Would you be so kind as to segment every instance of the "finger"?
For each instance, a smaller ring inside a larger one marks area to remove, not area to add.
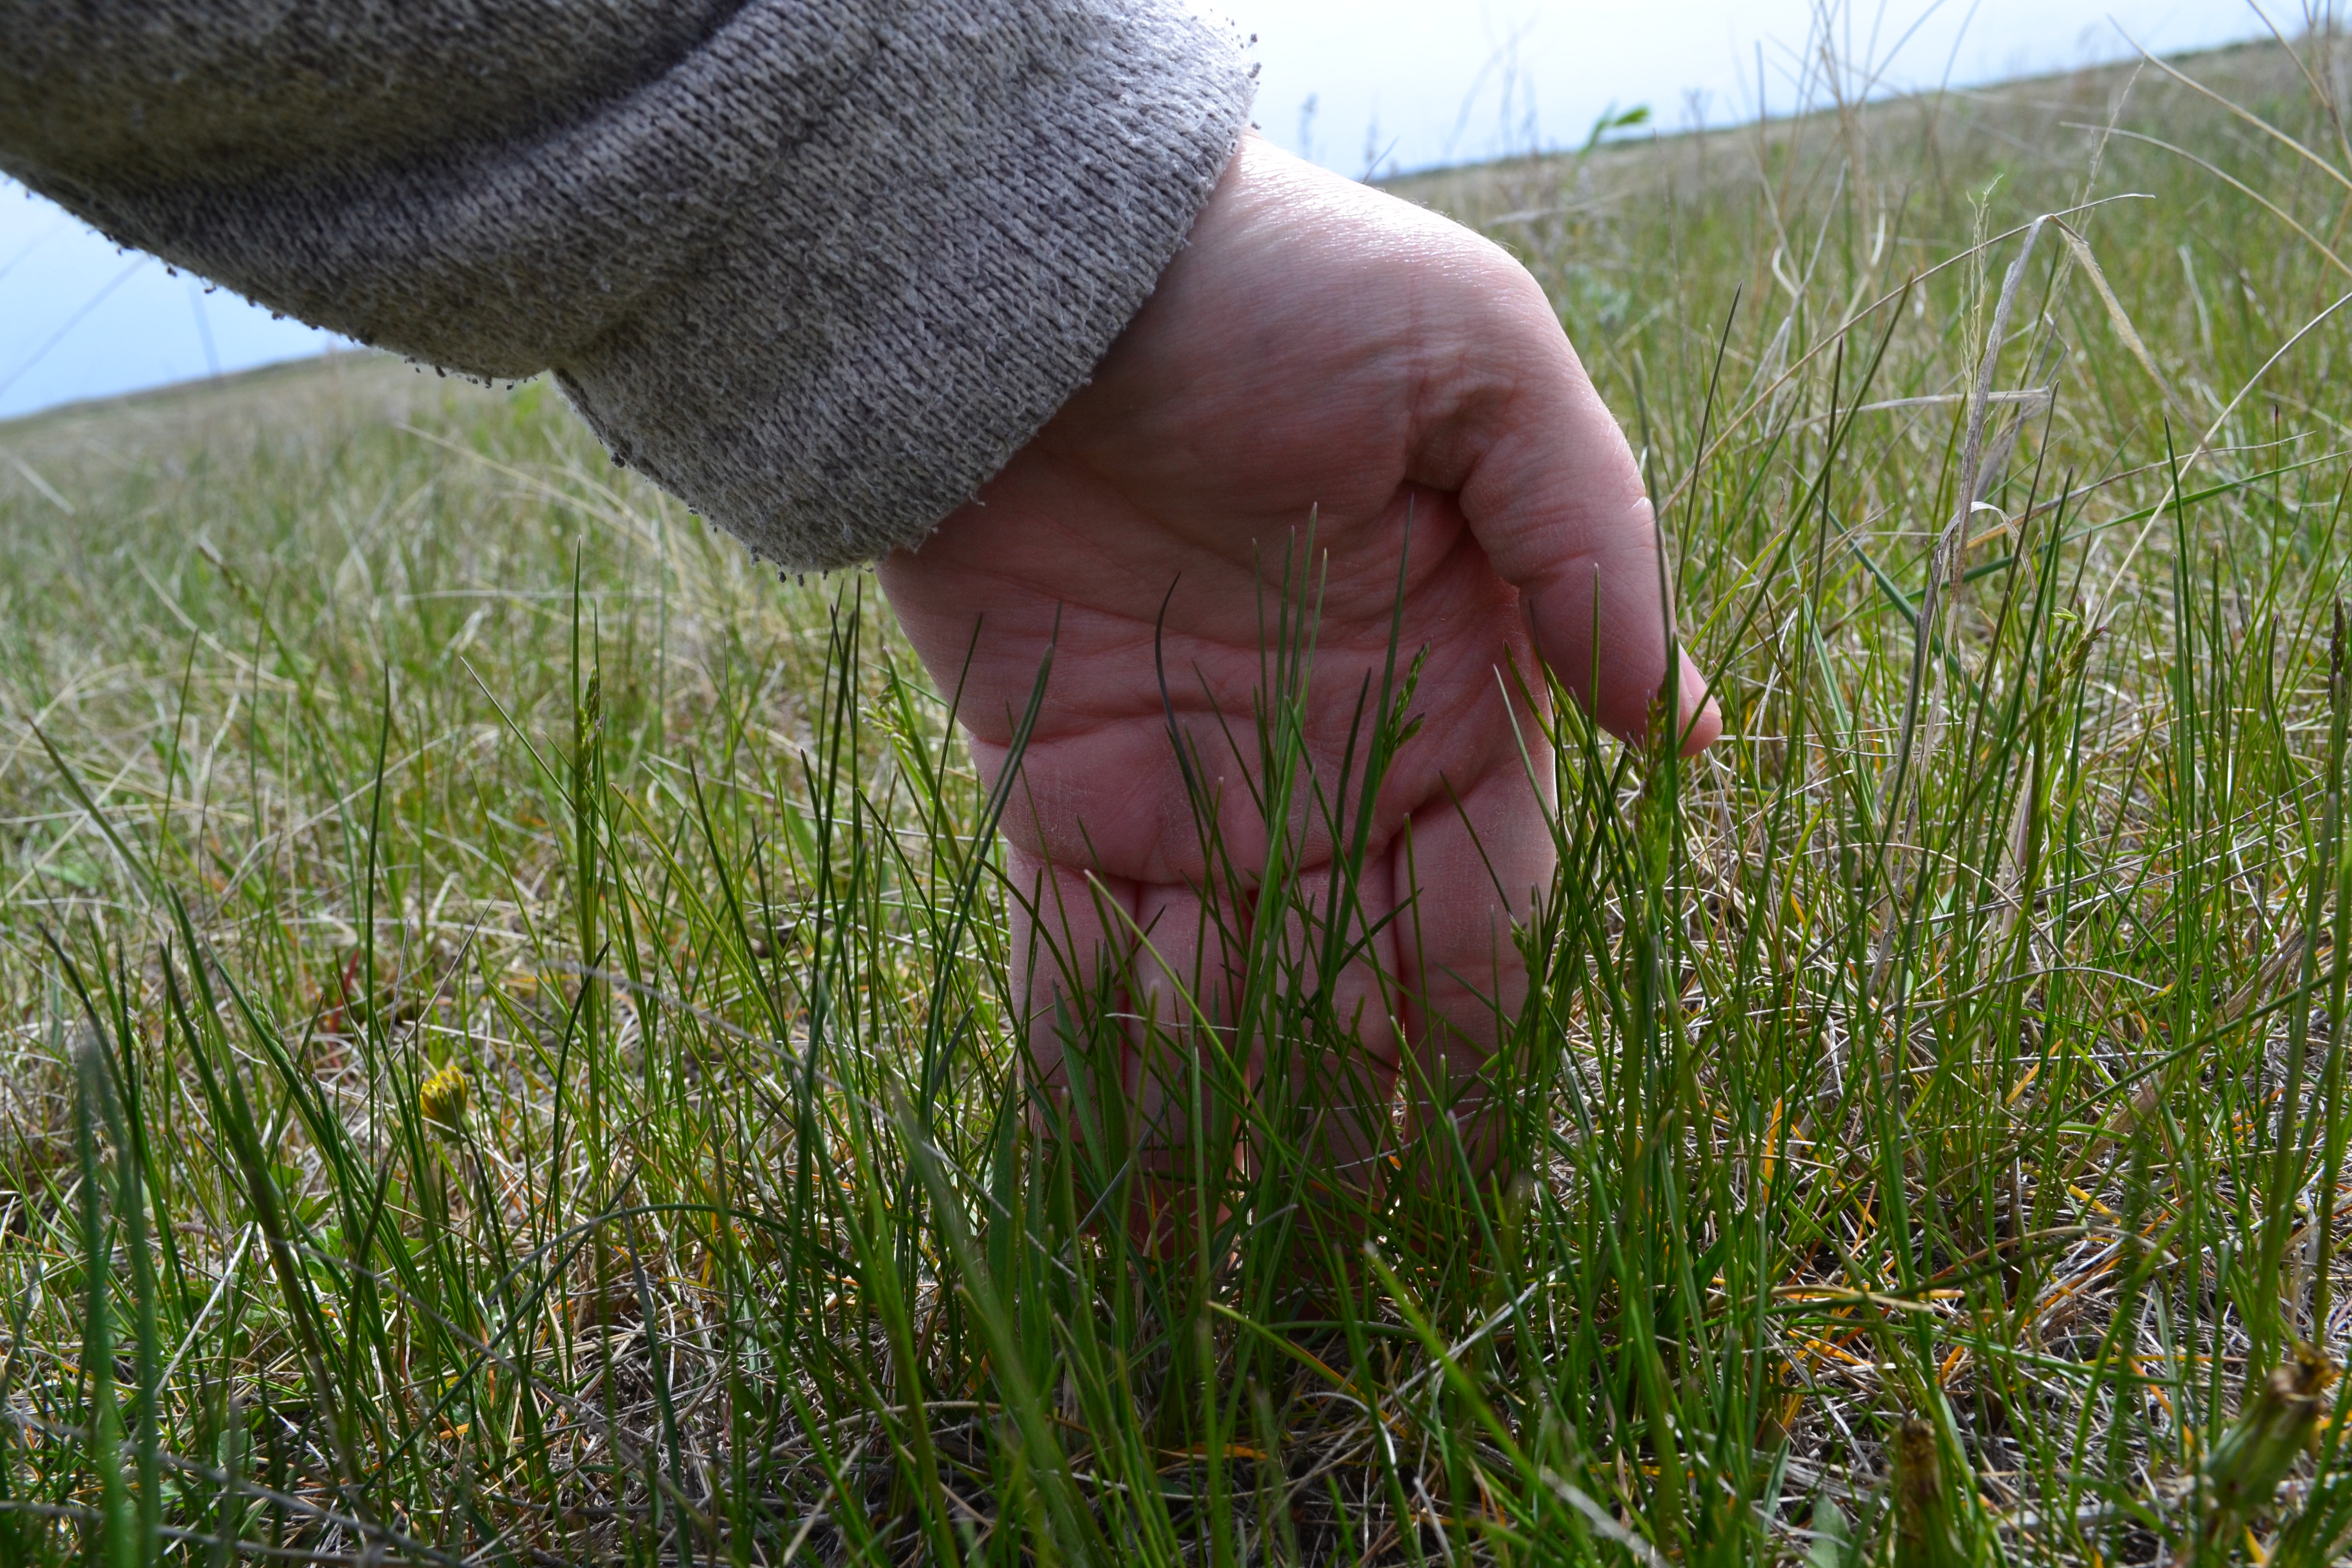
[[[1396,925],[1381,918],[1395,908],[1392,859],[1385,855],[1365,863],[1351,886],[1343,883],[1334,898],[1335,872],[1328,867],[1300,875],[1287,891],[1279,938],[1285,994],[1315,999],[1315,1009],[1297,1028],[1280,1031],[1265,1070],[1289,1089],[1290,1126],[1297,1140],[1297,1153],[1309,1172],[1330,1178],[1341,1192],[1367,1197],[1379,1192],[1381,1166],[1392,1142],[1389,1122],[1402,1052]]]
[[[1164,1258],[1184,1255],[1224,1217],[1243,1131],[1242,1110],[1255,1085],[1255,1063],[1238,1051],[1234,1027],[1245,940],[1239,911],[1229,901],[1181,886],[1145,883],[1136,891],[1128,1025],[1134,1065],[1129,1098],[1134,1112],[1137,1178],[1129,1211],[1129,1232],[1144,1250]]]
[[[1513,265],[1497,290],[1499,371],[1466,385],[1440,442],[1467,466],[1458,483],[1464,512],[1497,573],[1520,590],[1522,607],[1546,663],[1606,729],[1630,740],[1645,735],[1656,703],[1673,687],[1685,753],[1700,750],[1720,734],[1720,720],[1696,664],[1677,649],[1658,532],[1633,454],[1589,379],[1538,284]]]
[[[1075,871],[1014,848],[1007,854],[1011,914],[1010,981],[1028,1082],[1039,1091],[1055,1136],[1076,1136],[1091,1147],[1098,1162],[1123,1160],[1129,1139],[1124,1126],[1132,1068],[1126,1027],[1128,952],[1125,914],[1132,910],[1133,886]]]
[[[1499,1156],[1501,1130],[1492,1100],[1491,1070],[1496,1049],[1528,997],[1528,971],[1513,929],[1528,921],[1553,876],[1557,852],[1545,817],[1550,791],[1548,773],[1532,783],[1524,775],[1491,777],[1466,796],[1417,812],[1394,848],[1396,885],[1408,895],[1399,924],[1399,973],[1410,1048],[1406,1064],[1407,1136],[1417,1141],[1451,1117],[1476,1169],[1484,1171]]]
[[[1034,1077],[1056,1123],[1048,1131],[1079,1139],[1089,1159],[1087,1184],[1098,1193],[1124,1181],[1129,1231],[1146,1250],[1163,1255],[1185,1246],[1203,1213],[1213,1221],[1222,1209],[1216,1194],[1231,1176],[1240,1129],[1238,1109],[1248,1093],[1255,1065],[1235,1058],[1233,1024],[1243,938],[1234,908],[1189,889],[1073,871],[1014,850],[1007,858],[1014,873],[1013,978]]]
[[[1235,1057],[1234,1027],[1241,979],[1238,966],[1245,942],[1234,910],[1182,887],[1147,884],[1139,889],[1134,910],[1136,948],[1131,966],[1129,1033],[1136,1063],[1130,1088],[1145,1147],[1175,1160],[1190,1150],[1196,1124],[1217,1106],[1234,1107],[1247,1091],[1254,1064]]]

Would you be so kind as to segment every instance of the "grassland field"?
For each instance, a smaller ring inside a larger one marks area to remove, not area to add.
[[[2321,1563],[2352,1557],[2352,1461],[2331,1383],[2352,1347],[2348,1226],[2346,502],[2352,498],[2352,44],[2325,22],[2281,42],[1966,91],[1870,101],[1854,62],[1807,56],[1776,121],[1410,176],[1395,186],[1508,245],[1540,279],[1641,457],[1674,543],[1684,633],[1718,680],[1728,737],[1694,763],[1618,744],[1563,708],[1555,740],[1560,878],[1523,938],[1537,979],[1496,1068],[1518,1178],[1482,1185],[1442,1141],[1407,1150],[1329,1299],[1298,1307],[1297,1108],[1219,1060],[1199,1070],[1264,1156],[1219,1171],[1214,1244],[1171,1262],[1087,1217],[1123,1158],[1102,1127],[1043,1136],[1006,1026],[1005,916],[984,791],[867,574],[782,582],[604,457],[549,387],[479,388],[356,354],[0,425],[0,1563]],[[1326,974],[1273,962],[1253,971],[1241,1027],[1265,1040],[1330,1038]],[[1277,756],[1313,671],[1295,658],[1255,722]]]

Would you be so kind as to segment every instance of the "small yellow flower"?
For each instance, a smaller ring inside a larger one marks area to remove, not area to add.
[[[454,1062],[440,1068],[425,1080],[419,1090],[419,1109],[425,1121],[441,1136],[454,1141],[460,1135],[468,1091],[468,1080],[460,1068]]]

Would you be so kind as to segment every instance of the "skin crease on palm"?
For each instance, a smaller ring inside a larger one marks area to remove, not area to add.
[[[1230,855],[1246,879],[1265,865],[1268,831],[1250,807],[1263,617],[1311,536],[1320,595],[1306,750],[1327,791],[1339,776],[1364,680],[1379,689],[1405,558],[1399,666],[1426,649],[1413,706],[1423,728],[1398,751],[1376,805],[1360,891],[1372,921],[1402,905],[1339,984],[1339,1016],[1356,1021],[1352,1080],[1386,1098],[1408,1052],[1418,1081],[1469,1082],[1525,992],[1524,966],[1508,931],[1551,880],[1553,851],[1527,756],[1544,743],[1517,680],[1537,654],[1613,733],[1639,737],[1665,683],[1670,638],[1653,515],[1628,444],[1587,378],[1539,285],[1498,247],[1440,216],[1296,159],[1254,135],[1245,138],[1153,295],[1082,389],[982,491],[919,547],[881,563],[883,587],[940,689],[955,692],[980,769],[993,782],[1050,647],[1052,670],[1003,826],[1015,900],[1013,985],[1033,1009],[1030,1050],[1049,1084],[1063,1073],[1054,998],[1109,963],[1127,976],[1121,1005],[1166,1031],[1139,1030],[1121,1074],[1144,1124],[1169,1143],[1183,1121],[1135,1052],[1225,1005],[1223,930],[1251,920],[1248,885],[1202,916],[1208,862],[1170,729],[1160,678]],[[1685,751],[1710,744],[1721,728],[1696,667],[1678,653]],[[1388,1112],[1337,1106],[1327,1155],[1345,1166],[1363,1160]],[[1310,868],[1328,863],[1332,847],[1319,811],[1301,810],[1288,826]]]

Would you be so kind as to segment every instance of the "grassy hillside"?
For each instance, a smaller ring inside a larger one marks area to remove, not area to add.
[[[357,358],[0,427],[0,1561],[735,1562],[1654,1563],[2325,1562],[2352,1550],[2352,1462],[2325,1389],[2352,1335],[2347,1233],[2345,636],[2352,146],[2338,111],[2352,50],[2326,38],[2182,61],[2210,93],[2152,67],[1856,107],[1825,70],[1808,114],[1759,128],[1417,177],[1404,188],[1510,244],[1543,280],[1643,459],[1677,549],[1686,633],[1719,681],[1730,738],[1689,766],[1560,723],[1560,880],[1526,942],[1537,977],[1501,1079],[1525,1179],[1479,1192],[1432,1148],[1367,1220],[1370,1255],[1301,1304],[1283,1107],[1202,1070],[1269,1152],[1229,1177],[1215,1245],[1167,1265],[1085,1219],[1122,1151],[1032,1128],[1011,1048],[985,800],[869,580],[779,582],[604,458],[544,387],[499,394]],[[1245,1005],[1314,1028],[1313,975],[1287,974]]]

